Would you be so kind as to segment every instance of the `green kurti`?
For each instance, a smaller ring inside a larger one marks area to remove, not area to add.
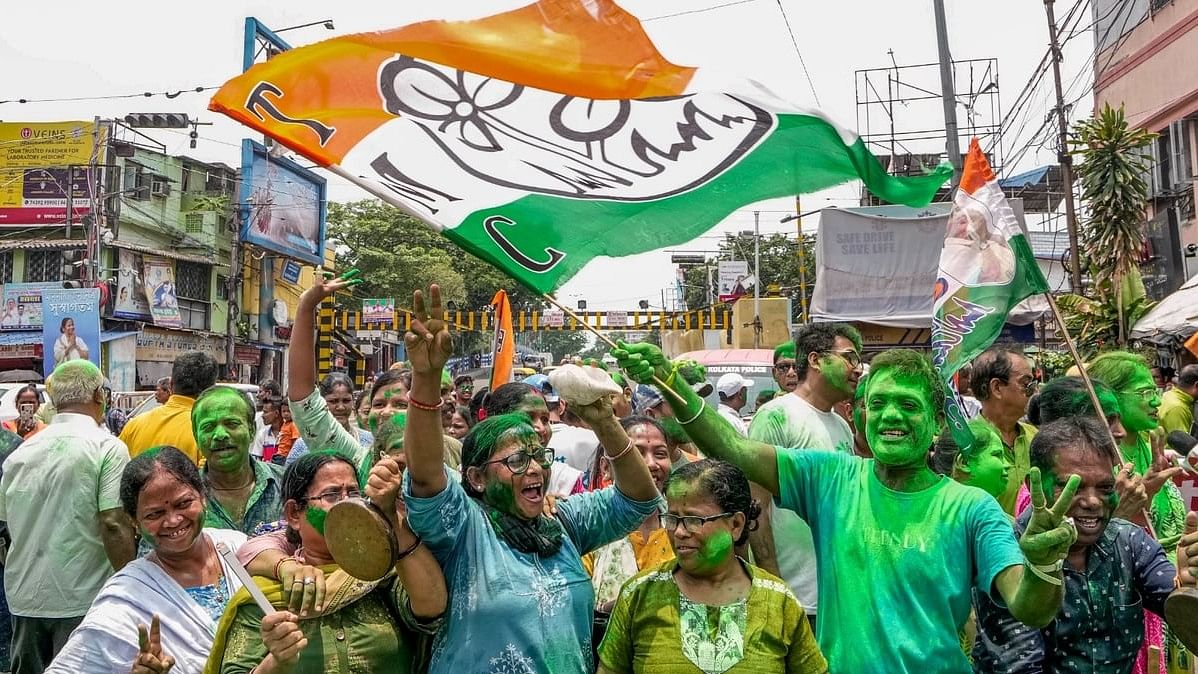
[[[673,575],[677,563],[673,560],[637,575],[625,584],[613,610],[605,637],[599,649],[600,660],[606,669],[619,674],[653,672],[721,674],[725,672],[748,672],[825,673],[827,667],[802,608],[784,582],[759,568],[743,564],[753,581],[750,593],[744,600],[719,607],[698,604],[681,595]]]
[[[1164,549],[1171,562],[1176,562],[1176,548],[1184,529],[1186,508],[1180,492],[1175,483],[1168,480],[1153,498],[1149,510],[1157,539]],[[1124,460],[1133,463],[1136,473],[1142,476],[1146,474],[1152,463],[1152,453],[1148,432],[1129,434],[1125,441],[1134,438],[1136,443],[1134,447],[1120,445],[1120,450]]]
[[[427,663],[426,637],[412,628],[420,626],[408,607],[407,596],[399,584],[393,580],[381,585],[368,594],[332,613],[314,619],[302,620],[300,625],[308,642],[291,674],[380,674],[405,674],[425,671]],[[260,634],[262,611],[251,603],[240,607],[230,629],[221,674],[239,674],[252,671],[268,655]]]

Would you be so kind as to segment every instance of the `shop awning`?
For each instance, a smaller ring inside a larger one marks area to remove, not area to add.
[[[100,337],[100,342],[104,343],[123,338],[133,336],[140,334],[136,331],[109,331],[101,330]]]

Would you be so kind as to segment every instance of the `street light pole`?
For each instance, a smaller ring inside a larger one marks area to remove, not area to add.
[[[754,348],[759,350],[761,341],[761,333],[762,329],[760,315],[760,289],[762,281],[760,270],[760,238],[759,227],[760,211],[754,211],[754,274],[755,278],[754,287]]]

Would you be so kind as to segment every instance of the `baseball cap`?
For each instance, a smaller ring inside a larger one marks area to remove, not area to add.
[[[558,402],[560,398],[553,388],[547,375],[541,374],[534,374],[523,379],[522,382],[543,393],[547,402],[551,403]]]
[[[717,382],[716,388],[721,395],[725,397],[730,397],[734,395],[744,388],[751,387],[753,382],[737,373],[733,372],[729,372],[722,375]]]
[[[663,403],[664,399],[659,391],[654,387],[638,383],[633,391],[632,400],[635,413],[641,415],[647,411]]]

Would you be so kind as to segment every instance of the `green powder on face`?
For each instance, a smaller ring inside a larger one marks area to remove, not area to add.
[[[321,536],[325,536],[325,524],[328,512],[318,507],[310,506],[305,510],[305,517],[308,522]]]
[[[725,562],[732,554],[734,546],[730,531],[721,529],[705,540],[698,552],[698,561],[700,569],[712,569]]]
[[[143,541],[152,549],[157,549],[157,544],[156,546],[157,539],[147,530],[139,524],[138,528],[141,539]]]
[[[483,501],[502,512],[519,516],[515,502],[515,494],[512,488],[508,483],[500,481],[491,481],[485,487]]]

